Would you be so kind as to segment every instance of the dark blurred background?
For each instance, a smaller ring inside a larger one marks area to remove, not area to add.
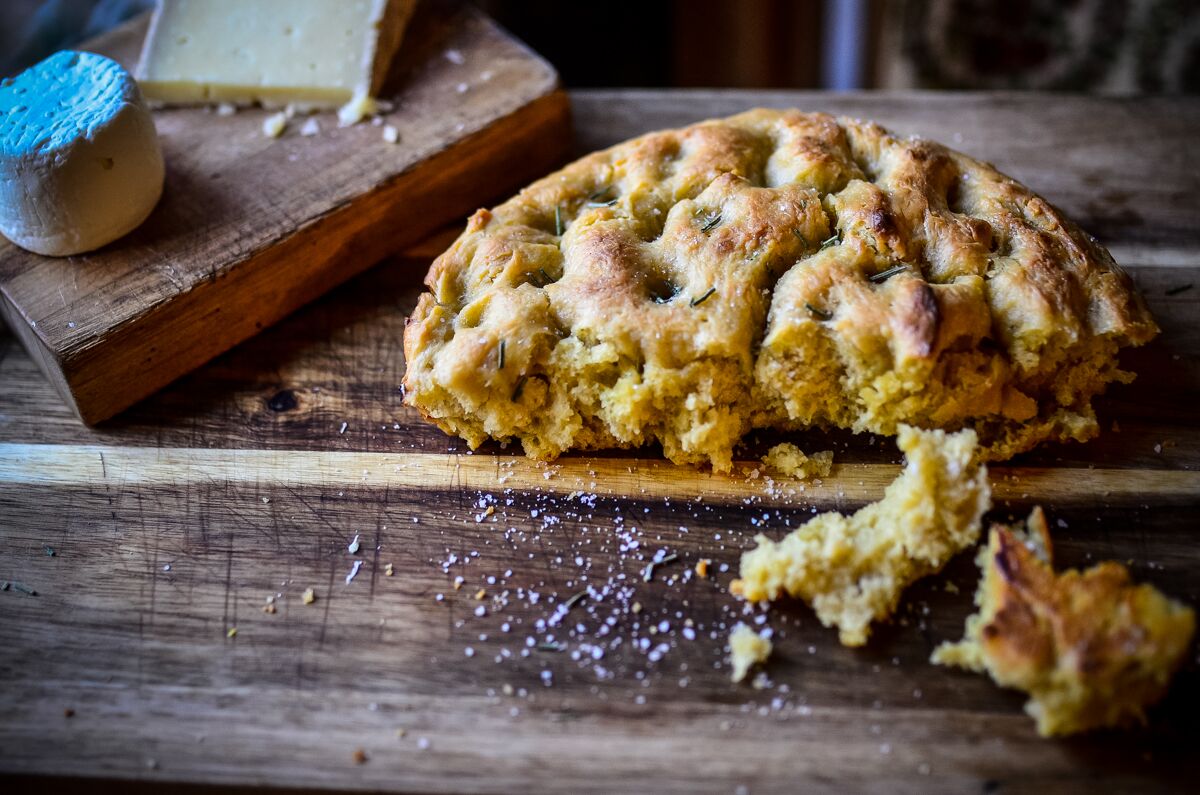
[[[822,88],[844,90],[863,88],[1009,88],[1121,93],[1200,93],[1200,0],[609,0],[599,3],[558,0],[479,0],[478,4],[555,64],[568,86]],[[58,49],[71,45],[153,5],[151,0],[0,0],[0,74],[11,74]]]

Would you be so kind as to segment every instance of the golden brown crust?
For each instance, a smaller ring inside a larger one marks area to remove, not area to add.
[[[669,458],[728,468],[733,446],[750,428],[832,425],[892,434],[903,421],[926,427],[975,427],[991,457],[1006,457],[1049,439],[1087,439],[1097,430],[1089,401],[1111,381],[1128,377],[1116,368],[1116,350],[1148,341],[1158,330],[1128,278],[1097,243],[1027,189],[987,165],[928,141],[896,138],[874,124],[794,111],[755,110],[734,117],[651,134],[584,158],[529,187],[492,211],[476,212],[462,236],[433,265],[405,338],[407,401],[445,429],[477,445],[487,438],[520,438],[531,456],[552,457],[571,447],[634,446],[658,440]]]
[[[1149,585],[1134,585],[1125,566],[1107,561],[1084,571],[1070,570],[1056,575],[1051,567],[1049,538],[1040,507],[1029,518],[1027,533],[995,525],[980,563],[984,573],[976,599],[981,610],[968,620],[966,636],[960,643],[942,645],[935,653],[933,661],[987,671],[999,684],[1024,690],[1032,696],[1025,709],[1036,718],[1043,735],[1061,735],[1144,720],[1144,710],[1163,696],[1192,639],[1194,611],[1164,596]]]

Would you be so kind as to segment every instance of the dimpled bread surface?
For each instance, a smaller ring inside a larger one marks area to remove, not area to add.
[[[986,458],[1003,459],[1048,440],[1088,440],[1098,429],[1090,400],[1110,382],[1133,378],[1117,367],[1118,349],[1150,340],[1158,330],[1130,280],[1100,245],[1040,198],[986,164],[926,140],[897,138],[873,123],[795,111],[755,110],[735,116],[641,137],[578,160],[494,209],[475,212],[462,236],[433,263],[405,334],[405,400],[446,431],[476,447],[487,439],[520,440],[529,456],[550,460],[566,450],[640,446],[658,441],[670,460],[729,470],[735,445],[752,428],[804,429],[816,425],[895,435],[900,424],[977,431]]]

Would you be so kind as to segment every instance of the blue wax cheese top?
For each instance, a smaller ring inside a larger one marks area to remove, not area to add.
[[[125,106],[140,104],[140,94],[136,83],[118,63],[106,57],[86,52],[61,51],[14,77],[0,81],[0,155],[15,155],[34,152],[46,153],[72,145],[81,138],[94,139],[97,128],[112,121]]]

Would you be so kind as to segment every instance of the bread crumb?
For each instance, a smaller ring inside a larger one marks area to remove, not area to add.
[[[390,577],[394,575],[394,568],[392,563],[390,562],[384,564],[384,575]]]
[[[826,477],[831,473],[834,454],[832,450],[820,451],[809,456],[793,443],[781,443],[771,448],[761,460],[765,466],[778,473],[800,479],[806,479],[810,477]]]
[[[236,637],[238,633],[237,627],[230,627],[227,631],[227,638],[231,639]]]
[[[739,682],[743,680],[752,666],[766,661],[772,650],[772,644],[767,633],[757,633],[750,626],[739,622],[732,630],[729,637],[730,661],[733,669],[731,675],[732,681]]]
[[[315,590],[310,587],[305,590],[302,595],[302,604],[307,605],[312,604],[316,599]]]
[[[708,568],[711,562],[709,559],[700,559],[695,566],[695,571],[698,577],[703,578],[707,578],[708,574]]]
[[[362,748],[358,748],[353,752],[352,757],[354,763],[360,765],[368,761],[368,757],[366,753]]]

